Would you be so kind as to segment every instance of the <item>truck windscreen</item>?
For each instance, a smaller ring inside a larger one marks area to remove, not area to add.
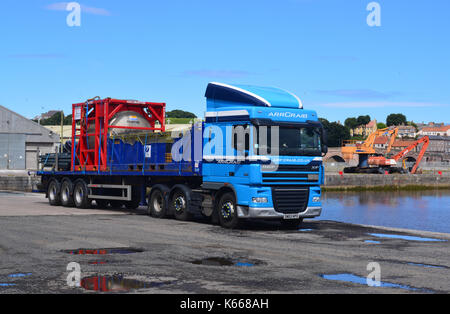
[[[321,156],[321,132],[320,128],[314,127],[266,126],[255,126],[256,132],[256,137],[254,150],[257,155],[268,155],[291,156]]]

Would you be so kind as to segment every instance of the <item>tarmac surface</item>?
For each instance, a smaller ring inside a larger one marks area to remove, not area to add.
[[[355,225],[317,219],[305,221],[300,230],[286,230],[277,222],[250,222],[241,230],[227,230],[199,218],[189,223],[168,219],[160,220],[147,216],[144,206],[136,211],[63,208],[50,206],[43,195],[0,192],[0,293],[182,293],[224,293],[228,294],[283,293],[450,293],[450,234],[445,234]],[[381,283],[381,287],[370,287],[365,280],[368,275]],[[380,277],[372,276],[378,269]],[[73,281],[79,287],[71,287]]]

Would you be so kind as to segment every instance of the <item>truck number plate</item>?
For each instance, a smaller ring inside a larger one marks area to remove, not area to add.
[[[284,217],[285,220],[299,219],[300,214],[285,214]]]

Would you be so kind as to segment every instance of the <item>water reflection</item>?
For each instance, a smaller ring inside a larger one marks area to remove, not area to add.
[[[125,278],[121,275],[117,275],[113,276],[94,276],[81,279],[81,287],[87,290],[102,292],[125,292],[135,290],[153,288],[163,286],[172,282],[146,282],[133,279],[129,279]]]
[[[366,191],[364,192],[326,192],[323,196],[323,211],[320,219],[338,221],[351,223],[391,227],[450,233],[450,190],[432,190],[428,191],[403,191],[381,192]]]

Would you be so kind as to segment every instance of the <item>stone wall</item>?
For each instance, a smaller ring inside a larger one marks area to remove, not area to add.
[[[326,174],[325,179],[325,187],[335,188],[344,187],[364,187],[387,186],[416,186],[439,187],[450,186],[450,174],[445,174],[441,175],[435,174],[421,174],[417,175],[405,174],[392,174],[388,175],[376,174],[345,174],[341,175],[337,174]]]

